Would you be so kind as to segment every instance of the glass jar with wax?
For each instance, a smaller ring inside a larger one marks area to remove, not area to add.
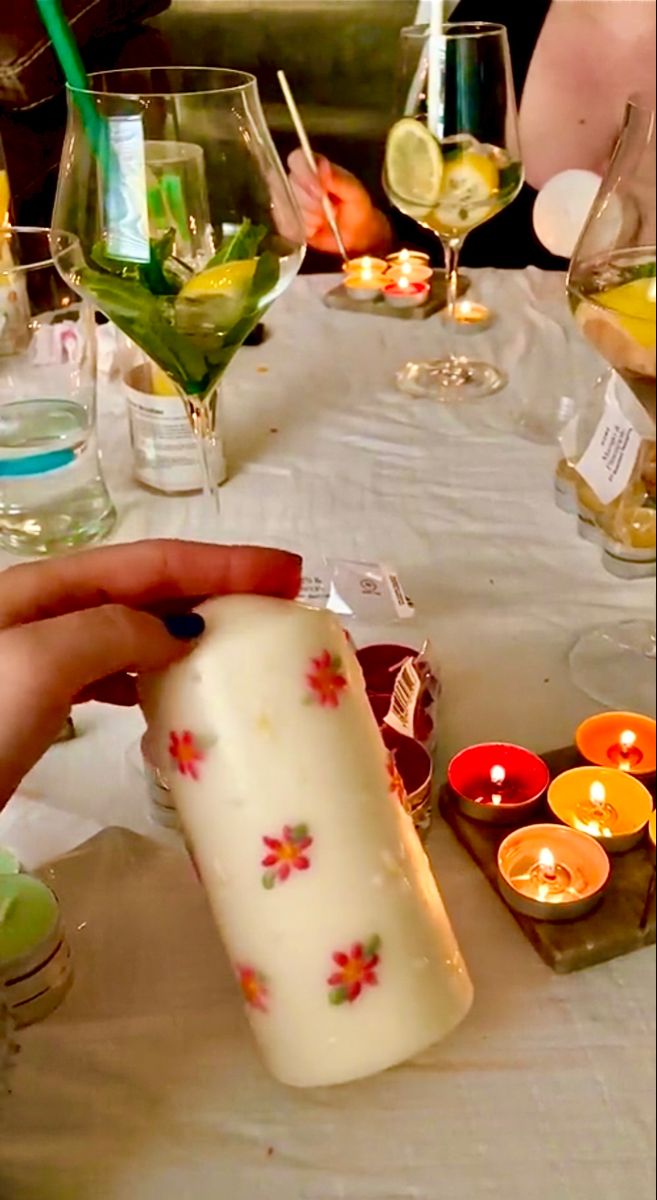
[[[400,796],[400,781],[369,704],[360,666],[341,625],[332,614],[284,600],[231,595],[202,606],[207,631],[189,657],[160,676],[141,680],[142,701],[149,723],[149,745],[155,764],[167,778],[196,864],[229,955],[248,1018],[270,1071],[282,1081],[298,1087],[336,1084],[369,1075],[406,1060],[446,1035],[464,1018],[472,1002],[472,987],[426,856]]]
[[[62,926],[58,901],[52,891],[41,881],[23,874],[0,875],[0,984],[3,988],[10,1014],[18,1028],[40,1021],[57,1008],[64,998],[72,983],[71,954]]]

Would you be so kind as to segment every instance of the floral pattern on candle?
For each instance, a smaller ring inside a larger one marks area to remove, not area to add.
[[[269,1010],[268,1005],[270,996],[267,978],[253,967],[241,965],[237,967],[237,978],[243,998],[247,1006],[255,1010],[266,1014]]]
[[[294,826],[286,825],[279,837],[264,836],[263,840],[267,853],[260,864],[267,869],[262,878],[264,888],[270,890],[278,883],[285,883],[295,871],[303,872],[310,869],[311,861],[307,853],[313,843],[313,839],[306,824],[301,824]]]
[[[189,730],[179,733],[171,731],[169,741],[169,756],[175,762],[179,773],[197,782],[200,777],[199,765],[204,761],[205,755],[194,736]]]
[[[387,759],[387,768],[389,779],[389,790],[392,795],[397,798],[405,809],[407,806],[407,798],[405,786],[402,778],[397,768],[393,752],[389,752]]]
[[[327,982],[330,989],[329,1000],[332,1005],[339,1006],[345,1003],[353,1004],[367,989],[380,985],[377,971],[380,961],[381,938],[375,934],[365,943],[355,943],[348,952],[338,951],[333,954],[333,962],[337,968],[329,977]]]
[[[306,676],[306,681],[310,694],[309,701],[317,703],[323,707],[337,708],[340,703],[343,691],[347,688],[347,680],[342,673],[343,667],[341,658],[337,655],[332,655],[329,650],[325,650],[318,657],[311,659],[310,669]]]

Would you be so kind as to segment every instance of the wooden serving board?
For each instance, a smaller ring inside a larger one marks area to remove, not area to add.
[[[655,871],[654,860],[647,839],[626,854],[611,856],[612,872],[610,881],[600,906],[587,916],[575,921],[558,923],[538,921],[509,909],[525,935],[543,960],[557,973],[566,974],[596,965],[654,944],[656,940],[656,924],[654,894],[650,904],[645,929],[641,927]],[[444,785],[439,796],[440,811],[458,839],[474,860],[498,895],[497,854],[501,843],[515,826],[502,827],[469,819],[459,811],[452,799],[448,785]],[[543,755],[553,778],[567,770],[584,764],[575,747],[567,747]],[[544,810],[534,814],[526,824],[554,823],[554,819],[545,801]],[[655,777],[648,785],[655,798]]]
[[[357,301],[350,297],[348,290],[341,284],[324,295],[323,302],[329,308],[339,309],[363,315],[371,315],[411,321],[424,321],[446,306],[446,279],[443,271],[435,271],[432,279],[430,296],[427,302],[420,307],[407,309],[396,309],[385,303],[382,295],[371,301]],[[470,282],[467,277],[459,276],[459,296],[463,295],[469,290]]]

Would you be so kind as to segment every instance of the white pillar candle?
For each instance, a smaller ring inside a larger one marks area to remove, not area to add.
[[[453,1029],[469,1011],[473,989],[424,851],[399,798],[397,781],[366,696],[361,670],[341,626],[332,615],[283,600],[241,596],[213,600],[201,608],[208,630],[190,656],[159,677],[142,681],[143,704],[150,724],[150,746],[174,793],[186,835],[245,1001],[247,1014],[269,1069],[283,1082],[300,1087],[337,1084],[385,1069],[426,1049]]]

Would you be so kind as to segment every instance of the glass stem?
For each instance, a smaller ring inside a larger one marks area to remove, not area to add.
[[[459,290],[459,259],[463,241],[450,239],[443,242],[447,291],[446,313],[449,320],[454,321]]]
[[[218,464],[217,437],[215,425],[216,405],[216,392],[202,398],[198,396],[186,398],[185,403],[196,441],[203,483],[207,519],[212,526],[219,513],[219,487],[217,477]],[[211,527],[208,532],[212,537],[213,531]]]

